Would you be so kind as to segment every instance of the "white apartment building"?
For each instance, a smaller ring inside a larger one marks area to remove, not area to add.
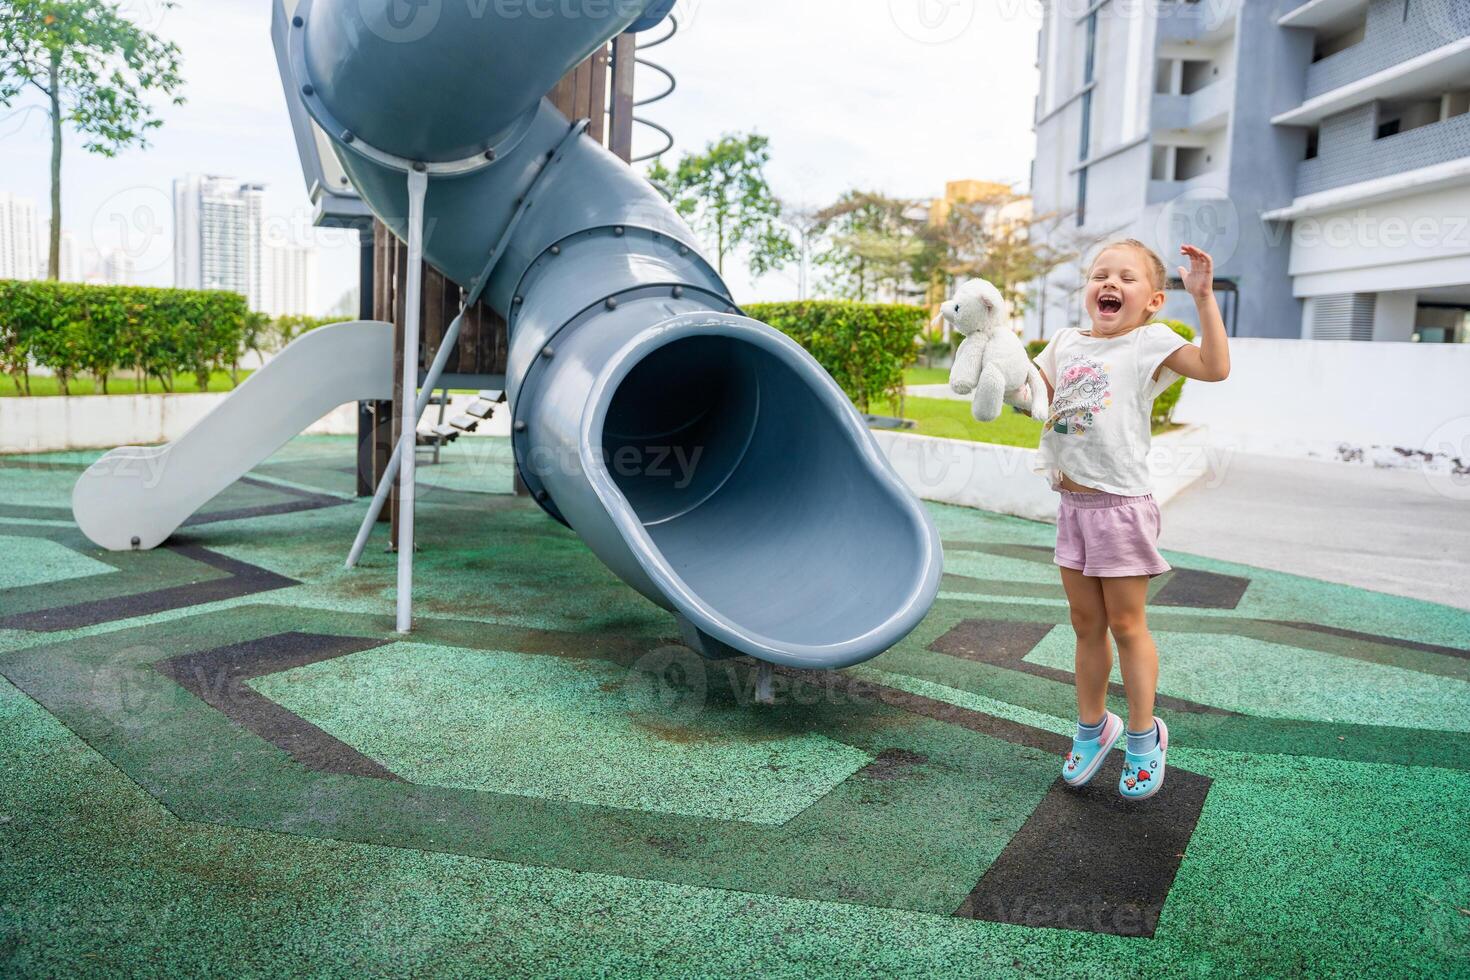
[[[192,175],[175,180],[173,188],[174,231],[174,285],[179,288],[228,290],[245,295],[252,309],[264,310],[267,304],[265,258],[262,232],[264,185],[243,183],[228,177]]]
[[[35,202],[31,199],[8,193],[0,193],[0,279],[28,280],[37,278],[44,270],[45,263],[42,256],[40,230]]]
[[[314,247],[301,245],[266,246],[268,301],[263,311],[275,316],[300,315],[315,315],[318,311],[316,294],[317,254]]]
[[[1036,111],[1037,154],[1031,182],[1037,213],[1059,215],[1056,235],[1083,250],[1110,238],[1137,237],[1160,251],[1172,267],[1180,242],[1191,241],[1216,253],[1219,294],[1229,329],[1240,336],[1433,342],[1470,339],[1470,0],[1048,0],[1039,49],[1042,84]],[[1064,267],[1051,275],[1027,324],[1032,335],[1080,322],[1080,268]],[[1193,322],[1193,303],[1173,289],[1164,314]]]

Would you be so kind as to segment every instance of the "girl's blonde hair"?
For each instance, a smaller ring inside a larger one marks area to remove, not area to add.
[[[1161,257],[1152,249],[1141,241],[1130,238],[1112,241],[1105,244],[1098,250],[1089,269],[1089,273],[1103,253],[1114,248],[1130,248],[1138,251],[1144,256],[1151,285],[1157,290],[1162,291],[1166,288],[1168,275],[1166,267]]]

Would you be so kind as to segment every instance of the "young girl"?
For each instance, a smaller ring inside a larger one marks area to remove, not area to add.
[[[1055,561],[1060,567],[1076,637],[1075,671],[1079,717],[1076,739],[1063,764],[1063,779],[1073,786],[1085,785],[1095,774],[1125,727],[1123,721],[1105,708],[1112,661],[1109,632],[1117,643],[1128,708],[1126,755],[1118,790],[1125,798],[1140,799],[1153,795],[1163,784],[1169,732],[1153,714],[1158,672],[1158,655],[1146,623],[1145,604],[1149,579],[1170,569],[1157,548],[1161,513],[1151,494],[1146,459],[1151,437],[1151,408],[1155,398],[1181,376],[1200,381],[1224,381],[1230,368],[1226,331],[1213,291],[1213,259],[1189,244],[1180,249],[1191,265],[1179,271],[1185,287],[1195,300],[1202,329],[1201,344],[1196,348],[1165,325],[1149,322],[1165,303],[1166,268],[1158,255],[1137,240],[1125,240],[1106,246],[1093,262],[1084,294],[1091,330],[1062,330],[1036,359],[1053,401],[1041,438],[1040,467],[1061,495]]]

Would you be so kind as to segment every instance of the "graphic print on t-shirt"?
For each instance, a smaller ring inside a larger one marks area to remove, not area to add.
[[[1044,427],[1060,434],[1081,434],[1094,426],[1098,415],[1111,405],[1110,366],[1079,352],[1072,355],[1060,373],[1052,406],[1052,413]]]

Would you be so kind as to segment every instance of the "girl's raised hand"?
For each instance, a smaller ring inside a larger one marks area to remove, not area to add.
[[[1191,263],[1189,268],[1179,267],[1180,277],[1188,294],[1197,299],[1203,299],[1213,292],[1214,264],[1212,257],[1204,251],[1192,245],[1185,244],[1181,248],[1181,253],[1189,258]]]

